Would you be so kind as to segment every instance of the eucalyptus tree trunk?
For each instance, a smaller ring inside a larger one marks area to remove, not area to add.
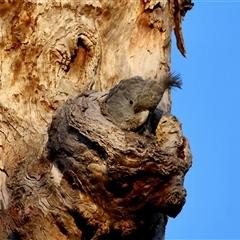
[[[154,110],[154,130],[147,134],[120,128],[105,118],[101,111],[101,103],[107,96],[107,92],[121,80],[130,78],[134,76],[161,81],[162,77],[170,72],[171,31],[175,33],[179,50],[185,56],[185,49],[181,29],[181,21],[187,10],[192,8],[191,0],[130,0],[116,1],[112,0],[54,1],[4,1],[0,4],[0,51],[0,200],[1,204],[0,227],[0,239],[163,239],[168,216],[176,217],[185,203],[186,192],[183,186],[184,176],[191,165],[191,154],[187,139],[182,134],[180,121],[170,114],[171,101],[169,89],[165,92],[158,108]]]

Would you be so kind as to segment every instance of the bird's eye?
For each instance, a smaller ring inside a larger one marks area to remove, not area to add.
[[[131,106],[133,103],[133,101],[131,100],[129,102]]]

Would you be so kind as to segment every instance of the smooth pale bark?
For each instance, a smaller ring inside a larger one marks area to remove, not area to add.
[[[2,1],[0,7],[0,158],[0,196],[1,206],[0,227],[1,239],[96,239],[105,237],[111,239],[112,234],[117,237],[127,239],[135,234],[150,239],[163,239],[166,215],[176,216],[184,202],[185,196],[175,203],[179,208],[176,212],[171,214],[171,207],[163,213],[151,209],[143,226],[135,223],[131,217],[119,216],[118,205],[112,204],[110,210],[104,209],[109,205],[100,204],[105,200],[90,201],[93,197],[81,185],[82,181],[73,169],[69,167],[67,176],[59,166],[59,161],[50,155],[47,148],[48,130],[52,122],[52,117],[58,107],[63,105],[66,100],[88,90],[107,91],[122,79],[138,75],[144,78],[160,79],[163,74],[170,71],[171,33],[173,29],[177,38],[178,47],[184,56],[185,50],[181,30],[181,19],[192,6],[191,1],[171,0],[138,1],[132,0],[114,1],[102,0],[66,1]],[[156,132],[156,146],[162,151],[176,149],[169,155],[174,156],[171,163],[181,161],[169,171],[177,174],[166,179],[166,188],[156,195],[164,200],[160,208],[164,209],[165,203],[175,201],[169,193],[175,191],[177,181],[181,193],[185,192],[182,185],[185,174],[191,164],[191,155],[187,141],[182,135],[180,123],[173,116],[165,114],[160,120]],[[121,151],[129,151],[120,147],[124,143],[119,140],[113,141],[117,133],[126,134],[115,129],[105,143],[108,149],[116,147],[114,155]],[[169,113],[171,104],[170,93],[166,92],[159,106],[164,111]],[[86,128],[91,136],[90,125],[86,122]],[[117,169],[118,165],[111,164],[112,168]],[[139,209],[144,206],[144,202],[140,202]],[[140,156],[136,153],[136,162]],[[92,127],[99,128],[97,123]],[[89,158],[95,159],[90,153]],[[171,182],[177,176],[178,180]],[[143,186],[144,180],[138,186]],[[90,104],[95,104],[92,99]],[[97,137],[92,140],[98,141]],[[88,118],[90,124],[92,119]]]

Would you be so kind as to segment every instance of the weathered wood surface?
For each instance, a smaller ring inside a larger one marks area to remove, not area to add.
[[[86,136],[90,142],[96,139],[98,145],[105,144],[108,162],[103,165],[104,156],[99,156],[98,147],[93,144],[93,149],[88,150],[80,144],[87,159],[93,159],[92,163],[82,165],[82,170],[76,170],[74,165],[70,164],[66,171],[58,166],[62,160],[49,158],[46,146],[48,139],[48,130],[52,121],[52,115],[68,98],[90,89],[101,91],[108,90],[122,79],[138,75],[147,78],[157,79],[170,70],[170,60],[171,34],[173,27],[181,37],[181,27],[175,27],[181,24],[181,17],[176,18],[177,11],[182,17],[189,8],[184,8],[187,2],[191,6],[190,1],[113,1],[95,1],[88,0],[79,2],[67,1],[2,1],[0,7],[0,24],[1,28],[0,61],[0,198],[1,204],[0,227],[1,239],[80,239],[89,239],[115,229],[118,235],[122,232],[127,236],[142,224],[146,227],[148,223],[134,220],[142,217],[140,209],[146,201],[154,205],[167,215],[174,216],[179,212],[184,201],[185,191],[182,187],[183,176],[190,165],[190,155],[171,157],[176,155],[175,148],[179,143],[181,153],[188,150],[188,145],[180,130],[178,121],[170,115],[164,114],[159,123],[171,133],[172,129],[178,130],[173,133],[181,139],[176,145],[163,133],[162,128],[157,128],[155,140],[150,141],[148,136],[125,132],[112,126],[111,136],[101,135],[99,140],[93,136]],[[138,175],[128,164],[133,164],[137,169],[148,166],[147,159],[151,154],[156,155],[156,168],[148,167],[146,178],[150,176],[149,185],[145,183],[146,191],[139,200],[139,206],[134,206],[131,196],[142,194],[137,190],[143,187],[143,176]],[[176,207],[171,213],[169,205],[175,192],[164,195],[165,188],[159,175],[167,176],[171,183],[168,187],[178,185],[179,202],[172,203]],[[159,170],[165,160],[160,153],[163,147],[169,151],[175,170],[163,168]],[[149,229],[158,224],[165,227],[165,219],[159,211],[149,217]],[[160,105],[164,112],[169,112],[171,103],[169,91],[166,91]],[[105,186],[103,181],[97,185],[98,174],[106,178],[104,170],[109,172],[113,186]],[[124,197],[119,196],[115,211],[111,199],[115,199],[114,187],[126,190]],[[90,175],[93,190],[89,191],[90,184],[80,186],[82,180],[78,175],[83,170],[85,176]],[[129,169],[128,177],[133,179],[131,190],[123,182],[129,180],[123,169]],[[160,200],[148,194],[155,189],[162,191],[155,196]],[[82,134],[77,124],[74,137]],[[150,177],[152,171],[160,171],[156,177]],[[117,164],[123,164],[118,171],[114,164],[117,159]],[[102,198],[97,195],[105,191],[104,187],[108,187]],[[100,132],[102,125],[95,122],[93,126],[98,126]],[[97,106],[96,101],[90,101],[89,105]],[[127,217],[123,217],[117,213],[127,213]],[[140,148],[138,153],[133,147]],[[146,159],[140,164],[139,159]],[[141,144],[136,146],[136,140]],[[142,156],[145,152],[150,155]],[[117,153],[121,158],[116,159]],[[68,107],[67,103],[62,109]],[[100,165],[94,165],[95,161]]]
[[[155,115],[156,127],[153,123],[153,132],[146,135],[130,131],[124,131],[106,119],[101,113],[99,104],[106,94],[94,92],[81,95],[72,100],[68,100],[64,106],[57,110],[54,116],[52,125],[49,131],[49,141],[48,145],[52,161],[60,170],[64,178],[68,179],[71,185],[75,187],[75,199],[71,201],[71,211],[76,211],[80,217],[88,221],[97,228],[95,238],[99,235],[106,234],[111,230],[118,230],[120,236],[130,235],[130,239],[151,239],[143,234],[148,232],[145,226],[154,212],[160,212],[173,218],[180,212],[185,201],[186,192],[183,186],[184,175],[191,166],[191,155],[186,138],[182,135],[180,122],[174,117],[156,110]],[[135,234],[139,234],[136,238]]]

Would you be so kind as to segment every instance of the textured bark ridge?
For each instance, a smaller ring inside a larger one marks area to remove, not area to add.
[[[106,119],[101,113],[100,106],[106,97],[106,93],[94,92],[88,92],[69,100],[60,108],[55,113],[49,133],[49,141],[48,146],[52,162],[60,169],[62,176],[60,185],[66,184],[71,185],[72,191],[69,195],[70,207],[66,207],[81,220],[86,222],[86,226],[95,228],[95,233],[92,239],[96,239],[113,231],[117,235],[130,238],[137,237],[137,239],[151,239],[148,227],[149,222],[157,211],[172,217],[177,216],[185,202],[186,192],[183,186],[184,175],[191,166],[191,155],[186,138],[182,135],[180,122],[173,116],[164,113],[157,108],[153,114],[154,121],[150,122],[152,132],[147,134],[130,131],[124,131]],[[80,228],[81,233],[85,230]]]

